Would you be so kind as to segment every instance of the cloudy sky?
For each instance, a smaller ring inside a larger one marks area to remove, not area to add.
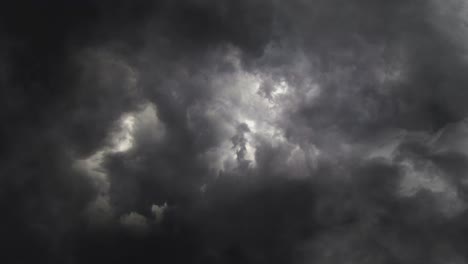
[[[106,263],[321,264],[391,264],[395,263],[456,264],[468,263],[468,1],[462,0],[103,0],[20,0],[0,2],[0,263],[26,263],[101,264]]]

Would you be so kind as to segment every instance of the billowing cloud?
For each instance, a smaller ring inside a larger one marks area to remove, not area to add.
[[[261,0],[93,1],[24,1],[7,1],[0,4],[0,115],[3,119],[0,135],[0,234],[2,263],[129,263],[155,261],[173,263],[461,263],[467,262],[468,126],[467,24],[468,4],[463,0],[398,1],[345,0]]]

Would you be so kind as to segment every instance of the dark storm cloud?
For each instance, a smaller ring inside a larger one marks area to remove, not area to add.
[[[467,8],[463,1],[398,1],[342,0],[244,1],[183,0],[179,1],[48,1],[37,3],[29,0],[1,3],[0,96],[2,124],[0,157],[1,239],[3,246],[0,254],[5,263],[123,263],[147,261],[170,263],[341,263],[345,261],[371,263],[464,263],[466,259],[466,178],[467,167],[466,134],[466,42],[464,38]]]

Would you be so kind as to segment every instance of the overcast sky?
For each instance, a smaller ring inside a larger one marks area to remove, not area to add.
[[[14,0],[0,2],[0,263],[41,263],[82,264],[102,263],[324,264],[358,263],[363,264],[468,264],[468,1],[462,0],[110,0]]]

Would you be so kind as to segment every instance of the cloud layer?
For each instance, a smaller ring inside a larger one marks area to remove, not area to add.
[[[264,0],[92,1],[7,1],[0,4],[0,114],[3,120],[0,135],[0,234],[2,263],[125,263],[148,262],[175,263],[467,263],[468,149],[468,97],[467,2],[463,0],[394,1],[348,0]]]

